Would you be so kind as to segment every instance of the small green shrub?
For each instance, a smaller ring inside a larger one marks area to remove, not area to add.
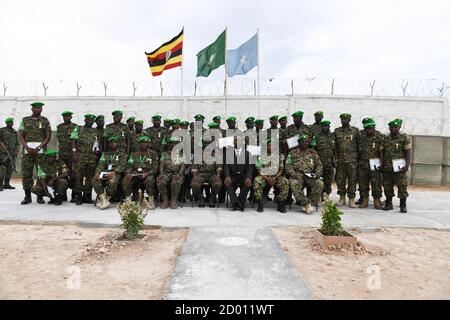
[[[145,203],[141,200],[142,195],[140,193],[140,197],[139,201],[134,202],[128,201],[118,206],[118,210],[125,230],[125,238],[129,240],[133,240],[137,238],[140,230],[144,227],[144,220],[147,215],[147,210],[143,211],[146,209]]]
[[[341,215],[344,213],[338,209],[336,205],[333,201],[329,201],[323,206],[322,213],[322,221],[321,230],[322,234],[329,236],[338,236],[342,235],[344,231],[341,224]]]

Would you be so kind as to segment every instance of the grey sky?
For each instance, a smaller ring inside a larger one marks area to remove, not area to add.
[[[401,79],[405,78],[450,80],[450,6],[446,0],[419,1],[415,0],[374,0],[264,1],[230,0],[226,1],[198,0],[193,1],[105,0],[58,1],[54,0],[26,1],[22,0],[1,0],[0,5],[0,25],[2,36],[0,44],[0,80],[142,80],[151,77],[143,51],[151,51],[178,33],[184,24],[185,30],[184,55],[185,79],[194,78],[196,70],[196,53],[209,44],[228,26],[228,48],[235,48],[248,39],[260,28],[260,46],[261,76],[267,78],[333,77],[345,79]],[[179,72],[171,69],[163,74],[162,79],[178,79]],[[212,73],[214,78],[223,77],[223,68]],[[253,70],[245,77],[256,77]]]

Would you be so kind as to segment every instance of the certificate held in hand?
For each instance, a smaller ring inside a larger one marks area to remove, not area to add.
[[[401,172],[402,170],[406,165],[406,160],[404,159],[396,159],[392,160],[393,167],[393,171],[396,172]]]
[[[299,146],[298,139],[299,139],[299,135],[295,135],[297,136],[294,136],[290,138],[286,139],[286,140],[289,150],[293,149]]]

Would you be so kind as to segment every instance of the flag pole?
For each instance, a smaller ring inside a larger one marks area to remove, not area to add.
[[[259,27],[257,30],[257,87],[258,105],[258,117],[260,117],[261,112],[261,108],[260,89],[260,65],[259,46]]]
[[[184,72],[183,67],[184,61],[183,61],[180,67],[180,93],[182,98],[184,94],[184,88],[183,84],[184,80]],[[182,29],[183,33],[183,37],[184,35],[184,25]],[[184,40],[183,41],[184,43]]]
[[[224,87],[224,92],[225,98],[227,95],[227,61],[228,63],[227,58],[227,28],[226,26],[225,33],[225,62],[224,66],[225,70],[225,75],[224,80],[225,78]]]

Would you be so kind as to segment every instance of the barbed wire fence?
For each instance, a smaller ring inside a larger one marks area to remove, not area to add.
[[[299,78],[293,79],[279,78],[261,79],[260,84],[260,94],[265,96],[302,94],[307,95],[347,95],[370,96],[428,97],[450,97],[450,83],[436,79],[419,79],[385,80],[376,79],[370,80],[352,80],[328,78],[314,78]],[[148,80],[132,81],[103,80],[99,81],[71,81],[67,80],[51,81],[2,81],[3,97],[24,97],[28,96],[63,97],[109,96],[140,97],[180,96],[181,89],[180,81],[168,81],[153,79]],[[184,96],[222,96],[226,93],[224,80],[202,79],[183,80],[183,90]],[[257,96],[257,83],[255,79],[232,78],[227,80],[227,95],[246,96]]]

